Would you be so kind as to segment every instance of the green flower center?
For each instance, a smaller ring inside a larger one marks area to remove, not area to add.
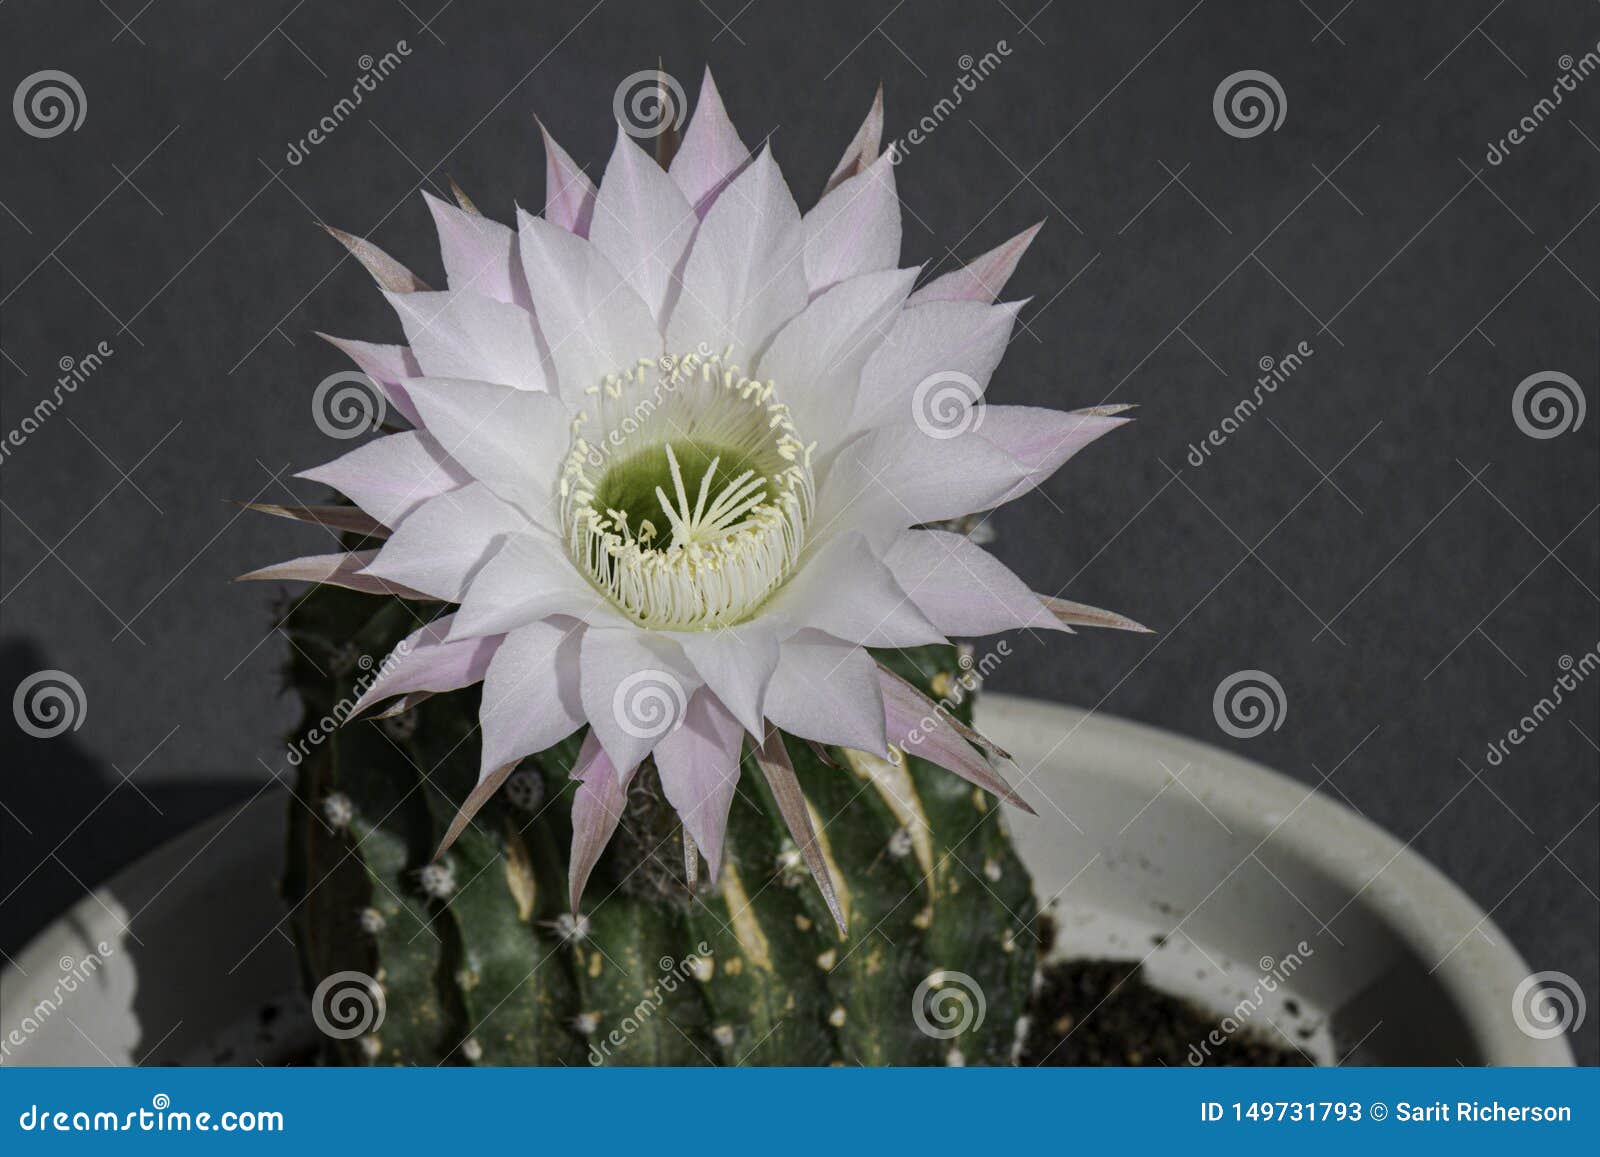
[[[643,626],[665,630],[715,629],[748,619],[790,574],[802,547],[814,497],[810,447],[799,440],[774,383],[752,380],[717,356],[701,353],[643,363],[589,390],[592,402],[576,420],[561,480],[561,508],[568,552],[574,562],[613,603]]]

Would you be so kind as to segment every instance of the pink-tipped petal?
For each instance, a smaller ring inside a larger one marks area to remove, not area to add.
[[[632,628],[593,627],[584,632],[580,655],[582,703],[585,715],[616,767],[631,767],[641,762],[661,740],[683,725],[690,697],[702,686],[678,644],[669,637]]]
[[[450,291],[468,291],[531,310],[531,305],[517,252],[515,231],[474,211],[455,207],[424,191],[439,236],[442,259]]]
[[[974,301],[988,304],[996,301],[1043,224],[1041,221],[962,267],[934,279],[911,295],[908,304],[914,306],[936,301]]]
[[[781,735],[777,729],[770,726],[764,729],[764,738],[755,750],[756,760],[772,791],[791,836],[806,862],[842,937],[848,934],[847,918],[811,821],[810,813]]]
[[[454,615],[444,615],[408,636],[379,664],[376,676],[358,699],[351,714],[358,715],[374,704],[391,696],[423,691],[434,693],[454,690],[482,680],[501,641],[499,637],[450,642],[447,637]]]
[[[680,147],[669,168],[669,174],[702,219],[716,198],[748,161],[749,153],[731,122],[708,67],[705,72],[695,110]]]
[[[493,553],[504,536],[525,530],[526,519],[482,484],[475,482],[425,502],[402,521],[368,568],[370,574],[426,592],[443,601],[460,602],[471,578]]]
[[[575,409],[590,402],[587,390],[599,388],[608,375],[630,371],[641,359],[656,360],[662,352],[660,332],[647,304],[593,243],[524,212],[519,215],[519,233],[522,261],[562,396]]]
[[[861,173],[846,180],[826,196],[804,217],[805,241],[805,270],[810,292],[814,294],[848,278],[897,266],[901,243],[901,217],[891,154],[886,153]]]
[[[480,720],[482,733],[480,778],[536,752],[546,750],[578,729],[585,720],[578,693],[577,660],[585,630],[578,624],[547,621],[527,625],[507,634],[491,659],[483,681]]]
[[[832,445],[847,422],[865,365],[884,340],[915,278],[916,269],[890,269],[846,279],[821,293],[779,331],[758,363],[758,377],[781,382],[803,382],[803,388],[783,395],[797,429],[824,446]]]
[[[533,392],[546,392],[548,387],[543,368],[545,358],[533,316],[525,309],[473,291],[459,291],[386,295],[398,314],[412,351],[425,376],[490,382]]]
[[[520,761],[513,761],[493,770],[480,778],[456,813],[433,856],[434,862],[443,857],[484,804],[496,793]]]
[[[938,400],[948,392],[950,399],[976,405],[1007,348],[1020,303],[992,306],[974,302],[937,302],[903,309],[863,369],[852,424],[856,428],[926,422],[942,429]],[[950,420],[959,423],[963,416],[957,411]]]
[[[549,523],[554,517],[550,507],[557,463],[567,447],[570,435],[568,410],[556,396],[481,381],[425,378],[413,380],[409,390],[428,430],[469,474],[536,522]]]
[[[1037,814],[989,765],[957,730],[952,716],[893,673],[879,668],[889,741],[909,754],[936,764],[1030,814]]]
[[[593,182],[554,139],[540,121],[539,126],[546,151],[546,194],[544,218],[557,226],[581,237],[588,235],[595,204],[596,190]]]
[[[702,688],[690,699],[682,726],[661,738],[653,753],[664,793],[704,856],[710,880],[717,881],[729,811],[739,775],[743,728],[712,692]]]
[[[880,83],[867,114],[830,177],[823,191],[825,196],[846,180],[866,170],[879,157],[884,123],[883,89]]]
[[[966,536],[945,531],[917,529],[903,533],[883,559],[906,593],[938,628],[951,637],[978,637],[1018,628],[1032,628],[1071,631],[1059,617],[1048,612],[1038,596],[1014,573]]]
[[[758,620],[752,623],[716,631],[684,632],[677,636],[686,656],[708,686],[751,734],[759,734],[762,716],[762,704],[768,684],[779,660],[780,647],[777,634],[766,624]]]
[[[764,707],[768,719],[786,733],[821,743],[886,755],[883,702],[875,665],[864,649],[845,643],[816,630],[802,630],[781,645],[779,664],[769,685]]]
[[[947,637],[925,616],[860,532],[848,531],[832,538],[770,602],[770,611],[796,624],[803,624],[854,644],[876,647],[907,647],[944,643]]]
[[[1129,423],[1133,419],[1094,411],[1063,412],[1039,407],[1015,406],[987,406],[973,431],[1000,448],[1017,460],[1036,481],[1049,476],[1082,449],[1107,433]]]
[[[406,379],[420,376],[422,371],[408,347],[396,345],[385,345],[335,337],[319,332],[319,336],[350,357],[360,371],[368,376],[382,391],[388,403],[411,424],[420,427],[422,423],[403,384]]]
[[[428,499],[467,484],[472,479],[431,436],[414,430],[369,441],[331,462],[299,473],[297,477],[334,487],[377,521],[392,527]]]
[[[738,175],[707,212],[689,252],[683,275],[683,290],[666,324],[669,350],[693,351],[703,343],[717,353],[731,346],[733,359],[747,365],[757,357],[780,327],[804,308],[809,297],[803,260],[804,233],[798,208],[768,147]]]
[[[573,801],[571,819],[573,832],[569,865],[569,902],[574,915],[579,911],[582,895],[594,867],[620,822],[626,802],[626,791],[634,769],[619,775],[592,729],[585,739],[572,775],[579,785]]]
[[[600,185],[589,234],[590,241],[641,297],[658,326],[678,289],[677,278],[697,223],[696,213],[675,182],[619,126],[614,150]]]
[[[429,290],[427,284],[381,249],[364,239],[335,228],[324,226],[327,232],[342,244],[358,261],[384,290],[392,293],[403,294]]]
[[[363,593],[389,595],[418,600],[430,600],[431,596],[365,573],[364,569],[376,555],[377,551],[362,551],[303,557],[239,575],[234,581],[300,581],[338,586]]]
[[[472,578],[462,598],[454,630],[457,638],[501,634],[556,613],[607,626],[630,626],[609,601],[581,576],[557,542],[545,535],[512,532],[497,544],[488,560]]]

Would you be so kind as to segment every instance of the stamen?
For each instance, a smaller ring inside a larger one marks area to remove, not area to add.
[[[571,559],[613,603],[644,626],[668,630],[713,629],[748,619],[789,575],[803,547],[815,495],[809,446],[800,439],[774,382],[751,380],[728,357],[702,351],[631,367],[625,374],[609,375],[593,396],[595,412],[578,416],[559,482],[563,523]],[[662,540],[649,517],[660,511],[671,532]]]

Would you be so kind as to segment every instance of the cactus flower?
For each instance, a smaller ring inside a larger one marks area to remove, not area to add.
[[[843,919],[781,736],[885,756],[907,750],[1025,808],[982,753],[1003,754],[874,660],[869,648],[908,648],[1018,628],[1140,627],[1123,617],[1036,593],[973,540],[937,526],[1023,496],[1087,444],[1128,420],[1117,406],[1067,412],[984,401],[1022,303],[995,303],[1035,230],[917,288],[920,269],[899,267],[902,230],[893,151],[880,152],[882,107],[876,103],[814,207],[802,214],[768,146],[752,157],[731,123],[708,72],[682,143],[664,165],[621,130],[598,189],[549,136],[544,214],[519,211],[515,229],[430,196],[448,287],[436,291],[367,241],[337,234],[378,281],[406,333],[404,347],[334,339],[412,428],[380,437],[300,476],[340,490],[352,507],[273,507],[272,512],[367,536],[375,548],[296,559],[243,577],[313,581],[442,604],[377,670],[355,710],[481,683],[481,776],[446,837],[446,846],[524,759],[588,727],[577,765],[569,896],[575,913],[589,872],[617,826],[631,777],[648,757],[687,835],[686,846],[715,879],[746,740],[837,920]]]

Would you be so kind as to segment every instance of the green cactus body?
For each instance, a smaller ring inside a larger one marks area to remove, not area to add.
[[[429,697],[400,716],[328,728],[359,694],[358,680],[435,609],[321,586],[293,603],[282,624],[294,642],[288,676],[305,705],[305,725],[292,746],[297,767],[285,888],[308,985],[346,969],[376,978],[386,1010],[377,1032],[329,1044],[345,1063],[582,1065],[1008,1064],[1036,962],[1037,911],[1030,880],[1011,844],[996,801],[944,770],[897,754],[896,762],[835,750],[829,762],[792,737],[786,744],[848,917],[850,934],[841,937],[784,824],[774,796],[747,751],[718,883],[688,888],[680,829],[648,764],[631,784],[627,813],[590,881],[577,925],[567,910],[566,867],[577,738],[523,762],[519,791],[502,790],[477,815],[437,867],[428,868],[441,836],[477,778],[477,688]],[[954,647],[879,655],[881,660],[937,700],[960,671]],[[960,1034],[936,1015],[913,1016],[913,1000],[937,972],[963,988]]]

